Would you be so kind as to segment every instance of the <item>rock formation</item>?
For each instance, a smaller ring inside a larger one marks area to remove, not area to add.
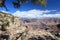
[[[60,29],[58,29],[58,27],[59,25],[56,25],[56,28],[57,28],[57,32],[55,32],[55,34],[50,32],[50,31],[47,31],[47,29],[45,30],[44,29],[40,29],[40,28],[39,29],[37,28],[35,29],[36,25],[35,26],[33,30],[33,27],[31,27],[31,29],[28,26],[24,24],[22,20],[20,20],[21,19],[17,17],[7,13],[0,12],[0,40],[60,40],[60,32],[58,30],[60,30]],[[40,25],[42,25],[41,23]],[[54,27],[52,26],[52,27]],[[45,26],[45,25],[44,25]],[[45,28],[45,27],[44,27]],[[60,28],[60,27],[59,27]],[[54,29],[54,28],[53,28]],[[50,29],[51,30],[51,29]],[[54,31],[53,32],[54,32]]]

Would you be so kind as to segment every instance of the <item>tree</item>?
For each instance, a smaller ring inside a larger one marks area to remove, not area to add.
[[[15,0],[17,1],[13,2],[12,3],[15,9],[16,8],[20,8],[20,5],[24,3],[28,3],[30,1],[26,0]],[[31,2],[35,4],[39,4],[43,6],[44,7],[46,7],[47,1],[48,0],[31,0]],[[8,10],[5,3],[7,1],[5,0],[0,0],[0,7],[5,7],[6,9],[7,10]]]
[[[6,8],[5,1],[7,0],[0,0],[0,7],[5,7],[8,12],[7,6]]]
[[[39,4],[43,6],[44,7],[46,7],[47,1],[48,0],[32,0],[32,3],[37,4]]]

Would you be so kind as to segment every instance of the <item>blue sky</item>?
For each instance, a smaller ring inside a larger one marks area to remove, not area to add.
[[[6,11],[5,8],[2,7],[2,8],[0,7],[0,11],[9,12],[10,14],[16,15],[16,16],[19,16],[19,17],[30,17],[31,18],[32,17],[32,18],[37,18],[38,17],[38,18],[41,17],[42,15],[45,15],[44,17],[46,16],[46,17],[48,16],[48,17],[59,17],[60,16],[60,0],[47,0],[47,5],[46,5],[46,8],[43,7],[41,5],[35,5],[32,3],[30,2],[30,0],[29,1],[27,4],[21,4],[21,7],[17,9],[14,8],[11,2],[16,0],[6,0],[6,6],[9,6],[7,7],[9,9],[9,11]],[[53,16],[56,15],[56,16]],[[44,11],[42,12],[42,11]],[[37,12],[39,12],[37,13]],[[59,14],[57,15],[57,14]],[[46,16],[46,15],[48,15]],[[36,16],[38,16],[36,17]],[[45,11],[46,11],[46,12]],[[40,13],[41,12],[41,13]],[[59,15],[59,16],[58,15]]]

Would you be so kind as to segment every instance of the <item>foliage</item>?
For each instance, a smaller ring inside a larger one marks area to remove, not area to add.
[[[26,0],[17,0],[14,2],[10,2],[13,4],[14,8],[20,8],[20,5],[24,3],[28,3],[30,1]],[[46,7],[47,1],[48,0],[31,0],[31,2],[35,4],[39,4],[43,6],[44,7]],[[8,10],[5,3],[7,1],[5,0],[0,0],[0,7],[5,7],[7,11],[8,11]]]

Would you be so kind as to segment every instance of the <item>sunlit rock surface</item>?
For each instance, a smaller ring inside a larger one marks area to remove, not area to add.
[[[22,20],[19,18],[10,14],[6,13],[0,12],[0,40],[60,40],[60,30],[59,32],[60,28],[60,25],[58,21],[56,24],[53,22],[49,23],[51,22],[46,23],[45,21],[40,21],[40,20],[36,22],[24,23],[23,20]],[[51,27],[51,23],[52,23],[56,25],[52,25]],[[50,25],[49,26],[49,24],[50,24]]]

